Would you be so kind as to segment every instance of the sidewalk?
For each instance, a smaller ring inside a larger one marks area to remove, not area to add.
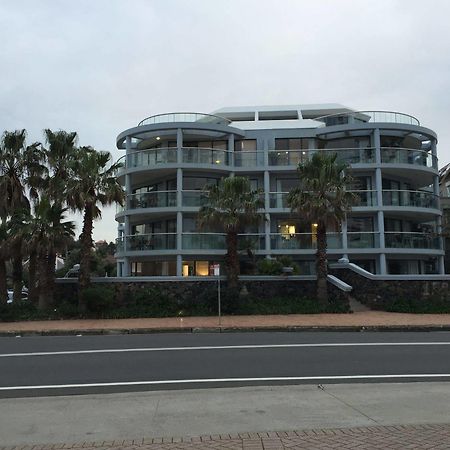
[[[2,450],[65,450],[69,449],[98,450],[207,450],[223,449],[232,450],[273,450],[296,449],[302,450],[335,449],[349,450],[354,449],[403,449],[408,448],[433,449],[437,450],[450,448],[450,425],[417,425],[381,426],[335,429],[318,429],[277,432],[247,433],[212,435],[205,435],[197,437],[178,438],[176,437],[88,442],[82,442],[71,444],[1,447]]]
[[[122,319],[33,321],[0,323],[0,336],[10,335],[41,334],[45,335],[88,334],[172,332],[218,332],[271,330],[278,331],[325,330],[359,331],[369,330],[450,330],[450,314],[417,314],[395,313],[376,311],[364,311],[351,314],[325,314],[230,316],[222,317],[220,327],[217,317],[152,318]]]

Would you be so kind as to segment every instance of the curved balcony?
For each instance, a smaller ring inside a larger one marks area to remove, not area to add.
[[[405,164],[424,167],[437,169],[438,165],[437,157],[426,151],[425,150],[395,147],[381,147],[381,162],[384,164]]]
[[[233,153],[234,157],[234,167],[259,167],[265,165],[264,158],[264,151],[236,151]]]
[[[184,190],[182,193],[182,207],[201,207],[207,204],[207,198],[205,192],[200,190]]]
[[[318,117],[313,120],[324,122],[322,126],[333,126],[354,123],[391,123],[411,125],[416,126],[420,126],[420,123],[418,119],[411,115],[403,113],[390,111],[349,111]]]
[[[224,125],[230,124],[231,120],[218,116],[210,114],[191,112],[176,112],[172,113],[166,113],[154,115],[146,118],[139,122],[138,126],[152,125],[156,124],[181,122],[202,123]]]
[[[441,241],[439,237],[435,235],[427,233],[407,232],[385,232],[385,248],[408,249],[422,249],[441,250]]]
[[[154,208],[177,207],[177,192],[172,190],[173,191],[154,191],[128,195],[126,201],[126,205],[118,208],[118,212],[124,211],[125,209],[130,210],[139,209]]]
[[[182,246],[183,250],[226,250],[226,234],[220,233],[199,233],[182,233]],[[262,234],[242,234],[238,235],[238,244],[240,249],[244,250],[248,249],[253,250],[257,250],[264,249],[265,245],[265,236]]]
[[[382,190],[383,202],[383,206],[404,207],[414,208],[439,209],[439,197],[431,192],[410,190]]]

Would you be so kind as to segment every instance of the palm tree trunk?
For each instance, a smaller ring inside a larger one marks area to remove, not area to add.
[[[326,226],[323,221],[319,221],[317,229],[317,245],[316,262],[317,284],[317,299],[319,303],[324,308],[328,303],[327,274],[328,276],[327,263],[327,245]]]
[[[8,299],[7,287],[6,266],[6,261],[2,254],[1,256],[0,254],[0,303],[2,304],[6,304]]]
[[[48,286],[47,269],[48,259],[46,253],[41,253],[38,258],[39,265],[38,266],[39,287],[38,304],[38,310],[44,310],[48,309],[49,305],[47,294],[48,290]]]
[[[226,259],[227,273],[228,284],[229,288],[238,288],[239,265],[238,250],[237,235],[238,234],[234,231],[227,233],[226,237],[227,251]]]
[[[54,302],[55,280],[56,252],[52,244],[49,248],[48,256],[45,268],[46,289],[47,291],[46,295],[47,301],[47,306],[49,307],[53,306]]]
[[[38,260],[37,256],[38,256],[36,251],[32,250],[30,253],[28,270],[29,274],[28,297],[29,301],[36,304],[38,301],[39,289],[37,285],[37,264]]]
[[[80,238],[81,242],[81,248],[80,269],[79,280],[78,303],[78,308],[80,313],[86,312],[87,306],[84,297],[84,292],[90,283],[90,268],[92,256],[92,249],[93,245],[92,236],[93,225],[92,206],[93,205],[87,204],[84,209],[83,228]]]
[[[16,303],[20,302],[22,294],[23,282],[23,273],[22,250],[22,239],[17,239],[12,248],[12,270],[13,292],[13,301]]]

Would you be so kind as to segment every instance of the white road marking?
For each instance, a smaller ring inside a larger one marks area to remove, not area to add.
[[[283,377],[223,378],[197,379],[163,380],[139,381],[107,382],[101,383],[86,383],[72,384],[50,385],[1,386],[0,391],[21,390],[30,390],[34,389],[38,390],[51,389],[78,388],[101,387],[130,386],[161,385],[186,384],[211,383],[255,382],[278,381],[313,381],[336,380],[360,380],[383,379],[413,379],[436,378],[450,378],[450,374],[379,374],[375,375],[369,375],[309,376],[297,377],[293,376]]]
[[[450,346],[450,342],[397,342],[379,343],[375,342],[361,343],[308,343],[286,344],[272,344],[250,345],[209,346],[205,346],[165,347],[126,348],[116,349],[105,349],[83,350],[66,351],[38,352],[10,353],[0,354],[0,358],[17,357],[44,356],[70,355],[85,354],[117,353],[138,352],[152,352],[175,351],[221,350],[257,349],[286,348],[306,348],[329,347],[354,347],[375,346]]]

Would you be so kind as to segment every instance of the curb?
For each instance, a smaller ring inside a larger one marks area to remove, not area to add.
[[[45,336],[71,336],[94,335],[119,335],[142,334],[179,333],[226,333],[267,332],[406,332],[420,332],[443,331],[450,331],[450,325],[373,325],[367,326],[272,326],[250,327],[207,327],[163,328],[111,329],[106,328],[102,329],[91,329],[81,330],[77,329],[65,330],[22,330],[0,331],[0,337]]]

